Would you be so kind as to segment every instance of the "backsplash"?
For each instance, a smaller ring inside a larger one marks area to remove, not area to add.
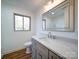
[[[67,38],[72,39],[77,39],[78,41],[78,33],[76,32],[55,32],[51,31],[52,35],[54,35]],[[41,31],[40,34],[48,34],[49,31]]]

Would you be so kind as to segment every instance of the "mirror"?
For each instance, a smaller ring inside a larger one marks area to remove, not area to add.
[[[63,4],[65,3],[61,4],[53,8],[42,15],[42,26],[43,30],[52,31],[73,31],[73,26],[71,26],[73,20],[72,18],[72,22],[70,16],[70,15],[73,15],[73,13],[71,14],[70,11],[72,11],[70,7],[71,5],[69,3]],[[74,16],[72,16],[72,17],[73,17]]]

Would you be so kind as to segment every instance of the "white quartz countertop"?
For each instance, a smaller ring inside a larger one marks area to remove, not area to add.
[[[31,37],[46,47],[50,50],[54,52],[58,55],[64,58],[69,59],[78,59],[78,46],[75,42],[75,44],[67,42],[68,41],[64,41],[59,39],[39,39],[39,38],[35,36]]]

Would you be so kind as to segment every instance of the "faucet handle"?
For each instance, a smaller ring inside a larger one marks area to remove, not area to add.
[[[48,33],[48,38],[52,37],[51,36],[51,32]]]
[[[57,36],[53,35],[53,39],[56,39],[56,37]]]

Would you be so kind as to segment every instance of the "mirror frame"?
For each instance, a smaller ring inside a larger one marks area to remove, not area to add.
[[[69,16],[68,16],[68,23],[66,24],[67,25],[67,29],[66,30],[63,30],[63,31],[58,29],[57,30],[47,30],[46,28],[45,31],[62,31],[62,32],[73,32],[74,31],[74,0],[67,0],[54,7],[57,6],[51,9],[46,12],[42,14],[42,21],[43,21],[43,15],[47,13],[53,9],[53,10],[57,9],[57,8],[62,7],[63,5],[68,5],[69,8],[68,9],[70,9],[68,11],[69,12]],[[64,29],[63,27],[62,29]],[[43,27],[43,26],[42,26]],[[45,26],[46,27],[46,26]],[[43,28],[42,29],[43,29]]]

